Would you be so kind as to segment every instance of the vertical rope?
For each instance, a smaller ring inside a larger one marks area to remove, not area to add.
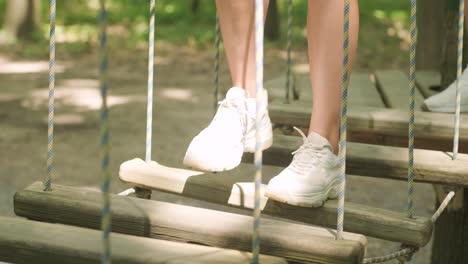
[[[412,219],[413,216],[413,207],[414,177],[414,149],[415,127],[415,102],[416,80],[416,56],[417,34],[416,16],[417,12],[417,0],[411,0],[410,33],[411,31],[410,59],[409,87],[409,114],[408,145],[408,150],[409,155],[408,164],[408,191],[407,212],[407,216]]]
[[[146,159],[145,157],[146,162],[150,162],[152,158],[151,159],[152,145],[152,130],[153,108],[153,86],[154,64],[154,41],[155,19],[155,0],[150,0],[150,10],[149,33],[148,61],[148,82],[147,87],[148,85],[147,112],[147,118],[146,141]]]
[[[102,190],[103,200],[101,227],[103,231],[102,244],[102,254],[101,263],[110,264],[111,262],[110,239],[111,225],[110,202],[110,196],[109,192],[110,186],[109,151],[109,132],[108,109],[107,101],[108,83],[108,70],[107,41],[106,29],[107,19],[107,15],[105,3],[105,0],[100,0],[100,12],[99,16],[100,32],[100,46],[99,50],[100,56],[100,65],[99,69],[100,81],[100,89],[102,102],[101,109],[101,126],[100,130],[101,140],[101,165],[103,176]]]
[[[50,36],[49,59],[49,84],[48,107],[48,135],[47,158],[47,175],[43,182],[45,192],[51,190],[52,180],[53,167],[54,163],[53,157],[54,157],[53,147],[54,139],[54,111],[55,105],[54,101],[55,85],[55,34],[56,12],[56,0],[50,0]]]
[[[344,0],[344,19],[343,30],[344,34],[343,43],[343,62],[342,85],[342,98],[340,128],[340,147],[339,154],[341,175],[340,176],[340,183],[338,199],[337,226],[337,239],[343,239],[344,213],[345,188],[346,182],[346,155],[347,133],[347,107],[348,93],[349,73],[348,69],[349,61],[349,22],[350,0]]]
[[[456,102],[455,123],[454,128],[453,151],[453,155],[452,159],[454,160],[457,158],[459,145],[459,135],[460,119],[461,97],[461,77],[462,71],[463,49],[463,45],[464,23],[464,0],[459,0],[459,5],[458,28],[458,38],[457,61],[457,69],[456,92]]]
[[[260,240],[260,236],[259,231],[261,210],[260,206],[261,196],[260,192],[262,181],[262,165],[261,132],[260,134],[261,126],[261,118],[266,106],[263,105],[263,68],[264,24],[264,20],[263,16],[264,12],[264,4],[263,0],[256,0],[255,3],[255,58],[256,94],[256,117],[255,124],[256,130],[255,137],[256,135],[255,156],[255,195],[254,218],[252,251],[253,253],[253,264],[259,264]]]
[[[287,69],[286,74],[285,95],[285,103],[289,103],[290,98],[291,84],[291,70],[292,60],[291,56],[292,48],[292,24],[293,14],[292,16],[293,5],[292,0],[288,0],[287,5],[288,3],[287,22]]]
[[[214,85],[214,95],[213,102],[214,112],[216,112],[218,106],[219,94],[219,76],[220,54],[220,44],[221,40],[220,33],[220,24],[218,15],[216,16],[215,29],[215,46],[214,67],[214,77],[213,81]]]

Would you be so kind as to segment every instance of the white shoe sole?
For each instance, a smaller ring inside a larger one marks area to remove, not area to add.
[[[241,161],[241,157],[237,159],[233,160],[232,161],[231,159],[229,163],[222,164],[222,166],[221,167],[219,163],[215,165],[214,166],[212,162],[207,162],[203,160],[197,159],[195,155],[189,153],[184,157],[183,164],[185,166],[194,169],[209,172],[219,172],[224,171],[231,170],[235,168],[239,165]]]
[[[334,180],[336,181],[331,182],[327,188],[323,192],[310,195],[292,195],[286,192],[276,192],[272,191],[267,188],[265,195],[268,198],[279,202],[302,207],[321,207],[327,199],[335,199],[338,197],[339,187],[339,180]]]

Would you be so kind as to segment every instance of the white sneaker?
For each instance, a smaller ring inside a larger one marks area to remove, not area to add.
[[[338,195],[340,171],[339,159],[333,152],[332,147],[326,139],[317,133],[313,132],[307,137],[299,129],[295,128],[301,135],[304,141],[303,145],[293,153],[294,157],[290,165],[279,174],[270,180],[265,195],[269,198],[281,202],[297,206],[310,207],[317,207],[322,205],[329,198],[335,199]]]
[[[456,109],[456,81],[452,82],[448,88],[441,92],[428,98],[423,102],[422,109],[426,111],[450,113],[454,113]],[[463,71],[461,78],[461,112],[468,112],[468,68]]]
[[[219,103],[219,107],[215,116],[209,126],[203,130],[194,138],[189,146],[184,158],[183,165],[201,170],[214,172],[218,171],[231,170],[239,165],[244,151],[249,152],[253,152],[255,148],[255,118],[256,108],[255,99],[247,98],[244,88],[232,87],[228,92],[225,99]],[[261,132],[263,141],[262,146],[263,150],[269,148],[272,144],[272,126],[266,108],[268,100],[266,90],[264,90],[264,104],[265,108],[261,119],[262,125]]]

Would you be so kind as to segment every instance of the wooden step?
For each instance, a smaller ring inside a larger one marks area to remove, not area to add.
[[[251,250],[252,217],[161,202],[122,196],[112,195],[112,231],[122,233],[219,247],[247,251]],[[270,255],[283,256],[287,259],[299,262],[318,263],[361,263],[363,258],[367,240],[361,235],[346,233],[345,240],[335,240],[334,236],[326,229],[266,219],[262,219],[261,228],[261,252]],[[91,228],[99,228],[100,224],[101,204],[101,193],[93,191],[82,190],[78,188],[54,185],[53,191],[43,192],[41,183],[36,183],[24,190],[17,193],[14,198],[15,214],[35,220],[74,225]]]
[[[101,242],[102,232],[95,230],[63,225],[38,222],[17,218],[0,217],[0,260],[18,264],[43,263],[53,264],[58,263],[76,264],[99,263],[101,256]],[[111,251],[113,263],[130,264],[157,264],[179,264],[186,263],[195,264],[242,263],[247,264],[251,263],[251,255],[245,252],[195,245],[153,239],[113,233],[111,237]],[[284,259],[261,255],[261,263],[280,264],[287,264]]]
[[[307,89],[306,87],[310,86],[307,79],[306,81],[304,78],[296,78],[295,74],[291,74],[291,83],[287,94],[286,88],[286,75],[282,76],[269,80],[264,83],[264,87],[268,90],[269,101],[276,101],[285,102],[287,95],[290,101],[297,100],[301,93],[301,89]]]
[[[403,147],[407,146],[408,122],[408,111],[401,109],[391,109],[368,107],[350,107],[348,114],[348,132],[351,141],[385,145],[399,146]],[[416,148],[421,148],[447,151],[451,151],[452,147],[453,133],[453,115],[445,113],[436,113],[416,111],[415,122],[416,122],[415,141]],[[272,102],[269,106],[269,111],[270,117],[273,123],[301,127],[309,127],[311,104],[308,102],[297,101],[290,104],[285,104],[278,102]],[[460,151],[464,153],[468,153],[468,122],[463,122],[463,116],[460,126]]]
[[[377,70],[375,73],[376,85],[379,90],[383,100],[388,108],[409,109],[409,81],[408,74],[398,70]],[[419,90],[415,90],[415,105],[416,109],[420,109],[420,107],[424,99]]]
[[[167,167],[155,163],[147,164],[140,160],[132,160],[121,165],[120,179],[128,184],[149,189],[160,190],[174,193],[193,198],[220,204],[234,206],[246,209],[252,209],[254,204],[254,185],[252,181],[253,169],[251,174],[247,175],[239,173],[239,169],[214,174]],[[345,230],[351,232],[416,246],[423,246],[428,242],[431,236],[432,226],[431,222],[425,218],[407,219],[404,214],[358,204],[347,201],[345,212]],[[288,205],[269,200],[262,195],[261,206],[264,214],[271,215],[307,223],[335,228],[336,224],[337,205],[336,200],[329,200],[320,208],[303,208]],[[263,182],[268,182],[273,175],[263,175]],[[262,185],[262,194],[263,194],[266,185]],[[128,167],[139,168],[135,170]]]
[[[385,107],[376,87],[370,78],[370,73],[357,72],[352,74],[352,76],[349,87],[349,106],[355,106]],[[294,84],[295,90],[301,101],[310,103],[313,97],[311,87],[309,73],[307,72],[300,73],[295,73],[294,76],[295,83]],[[284,102],[285,92],[285,88],[284,90],[286,80],[285,75],[265,82],[264,86],[268,89],[270,100],[278,102]]]
[[[407,180],[408,154],[407,149],[403,148],[349,142],[347,150],[347,173],[354,175],[403,180]],[[457,160],[452,160],[448,153],[437,151],[416,149],[414,155],[415,165],[415,181],[431,183],[436,183],[449,185],[468,186],[468,177],[466,177],[468,169],[468,154],[459,154]],[[289,165],[293,156],[290,154],[302,144],[302,138],[294,136],[275,135],[273,146],[263,153],[263,160],[264,164],[285,167]],[[250,154],[244,154],[244,162],[251,162],[254,157]]]

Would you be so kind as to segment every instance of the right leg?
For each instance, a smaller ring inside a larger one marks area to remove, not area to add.
[[[226,95],[226,99],[221,101],[216,114],[211,124],[194,138],[189,146],[184,159],[184,165],[201,170],[210,171],[220,171],[233,169],[239,165],[243,152],[253,152],[255,148],[255,132],[254,123],[256,114],[256,88],[255,73],[254,2],[250,0],[216,0],[222,34],[233,85]],[[261,117],[262,150],[272,145],[272,126],[266,110]],[[266,108],[268,96],[263,96],[264,104]],[[266,12],[268,0],[263,0]]]
[[[254,11],[254,1],[250,0],[216,0],[217,10],[223,37],[223,41],[225,49],[232,80],[233,86],[242,88],[246,90],[250,98],[254,98],[256,94],[255,91],[255,66]],[[268,6],[269,0],[264,0],[264,5],[265,15]]]

